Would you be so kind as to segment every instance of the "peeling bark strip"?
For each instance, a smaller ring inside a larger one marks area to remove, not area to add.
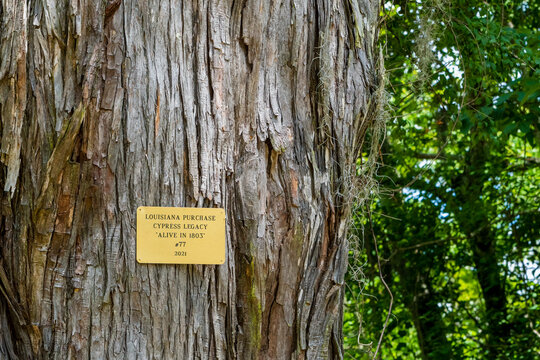
[[[311,1],[183,1],[175,0],[37,1],[2,0],[0,11],[0,62],[1,178],[0,358],[77,359],[302,359],[341,358],[343,280],[347,262],[346,225],[349,209],[350,182],[363,133],[371,120],[376,86],[375,49],[378,2],[373,0]],[[135,257],[135,210],[140,206],[224,207],[227,214],[227,260],[223,266],[137,264]]]

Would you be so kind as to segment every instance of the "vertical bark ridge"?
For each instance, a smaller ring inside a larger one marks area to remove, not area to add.
[[[374,43],[378,5],[375,1],[298,2],[294,1],[91,1],[60,2],[3,2],[0,73],[2,156],[2,220],[0,322],[0,354],[6,357],[35,358],[78,358],[161,359],[184,358],[300,359],[341,358],[341,310],[347,255],[345,235],[354,165],[376,86]],[[222,266],[180,265],[140,265],[135,258],[135,211],[139,205],[224,207],[227,214],[227,260]],[[15,17],[25,21],[5,27]]]
[[[28,18],[28,6],[26,2],[15,1],[4,1],[1,12],[3,17],[2,26],[3,31],[0,50],[3,58],[0,62],[0,76],[2,104],[0,108],[0,115],[2,119],[10,119],[2,122],[2,144],[0,152],[0,160],[7,168],[2,188],[12,196],[16,188],[20,168],[21,134],[26,106],[27,89],[26,84],[27,79],[26,66],[28,36],[27,32]],[[3,19],[12,19],[9,22]]]

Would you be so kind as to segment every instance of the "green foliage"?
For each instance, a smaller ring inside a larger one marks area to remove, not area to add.
[[[350,278],[344,318],[345,348],[348,358],[367,359],[372,357],[388,311],[390,298],[379,276],[381,271],[394,296],[393,309],[379,355],[383,359],[532,359],[540,357],[540,308],[538,296],[540,287],[540,202],[540,153],[540,38],[538,31],[540,4],[532,1],[418,0],[413,2],[403,0],[386,3],[382,14],[384,21],[381,37],[389,79],[388,89],[393,113],[388,125],[387,142],[382,146],[379,173],[382,192],[366,211],[359,212],[355,221],[356,236],[364,239],[364,250],[353,265],[365,274],[365,282],[358,284]],[[381,265],[379,270],[372,230],[375,234]],[[368,210],[371,214],[372,222],[364,216]]]

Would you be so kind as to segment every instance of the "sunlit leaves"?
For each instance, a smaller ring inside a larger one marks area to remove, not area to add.
[[[435,302],[424,302],[424,311],[437,312],[438,316],[431,318],[432,332],[444,333],[439,350],[447,355],[442,358],[482,359],[489,353],[498,353],[501,359],[531,359],[540,354],[538,339],[532,329],[540,328],[539,290],[540,266],[540,202],[540,68],[539,3],[527,1],[425,0],[418,1],[396,1],[384,3],[381,39],[389,81],[391,116],[388,122],[387,142],[381,151],[386,155],[380,173],[382,195],[371,205],[372,224],[359,214],[356,221],[366,229],[373,227],[377,236],[385,280],[390,284],[395,298],[394,313],[384,341],[382,359],[418,359],[423,345],[417,337],[419,316],[414,309],[422,303],[417,299],[427,292]],[[366,288],[350,286],[345,328],[347,355],[357,358],[369,358],[369,346],[357,347],[357,338],[362,344],[376,343],[388,308],[389,297],[377,276],[379,271],[371,238],[364,238],[365,252],[362,262],[367,279]],[[488,230],[490,240],[495,246],[492,262],[498,264],[506,295],[507,317],[500,321],[511,328],[509,338],[499,344],[496,352],[486,347],[488,328],[485,309],[485,296],[480,288],[470,240],[476,231]],[[430,34],[424,34],[427,23]]]

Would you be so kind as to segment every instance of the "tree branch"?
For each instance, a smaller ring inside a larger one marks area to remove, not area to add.
[[[442,153],[430,153],[414,152],[413,156],[416,158],[420,159],[433,160],[448,160],[446,159],[454,160],[458,159],[458,157],[454,155],[449,155],[445,153],[441,152]]]

